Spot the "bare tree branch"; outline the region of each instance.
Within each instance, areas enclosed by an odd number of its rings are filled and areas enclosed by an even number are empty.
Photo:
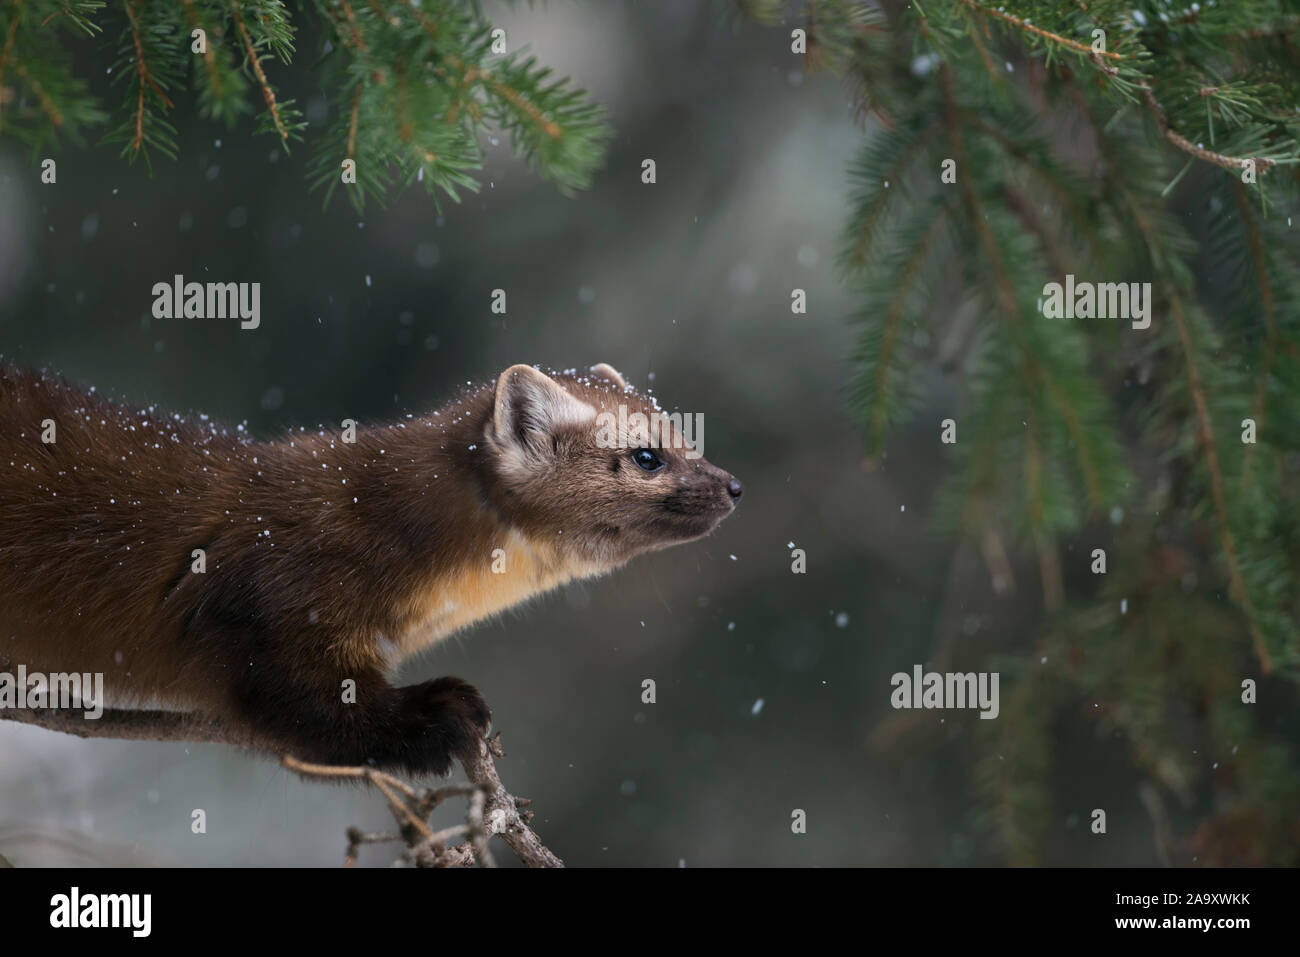
[[[487,740],[481,740],[476,754],[460,757],[470,783],[421,789],[375,768],[308,764],[288,755],[281,755],[282,766],[302,776],[319,779],[356,779],[372,784],[386,799],[398,825],[398,834],[366,834],[354,828],[348,830],[349,843],[346,864],[351,867],[362,844],[403,841],[408,845],[398,863],[420,866],[496,866],[487,842],[498,834],[525,865],[532,867],[562,867],[564,863],[545,846],[529,824],[533,813],[525,809],[530,802],[510,794],[501,781],[492,758],[504,756],[499,733]],[[80,711],[55,709],[2,709],[0,718],[81,737],[228,744],[278,755],[275,745],[212,717],[198,713],[157,710],[106,709],[98,720],[86,720]],[[435,832],[426,823],[433,810],[451,796],[469,799],[465,824]]]
[[[86,719],[80,711],[72,709],[29,709],[0,709],[0,719],[32,725],[84,738],[112,738],[126,740],[176,741],[196,743],[219,743],[256,748],[261,747],[251,735],[238,733],[218,720],[195,712],[155,710],[107,709],[95,720]]]

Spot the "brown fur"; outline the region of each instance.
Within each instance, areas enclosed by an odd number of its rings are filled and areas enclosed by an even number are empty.
[[[343,443],[340,432],[297,432],[273,442],[252,441],[213,423],[117,404],[51,376],[0,366],[0,670],[25,664],[30,671],[103,672],[112,703],[153,703],[210,712],[309,759],[439,773],[487,727],[489,711],[474,688],[453,677],[395,689],[386,678],[396,661],[455,631],[571,579],[607,572],[638,554],[701,536],[732,510],[741,490],[730,475],[678,449],[656,449],[667,465],[657,474],[640,471],[627,449],[598,449],[589,415],[622,404],[649,415],[655,406],[602,364],[589,375],[546,375],[518,365],[431,415],[389,425],[357,428],[355,444]],[[195,548],[206,552],[206,574],[190,570]],[[56,422],[56,442],[41,442],[42,421]],[[356,704],[343,704],[343,681],[356,682]],[[500,555],[506,572],[492,571]]]

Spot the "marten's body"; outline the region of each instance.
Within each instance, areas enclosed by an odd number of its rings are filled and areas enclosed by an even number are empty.
[[[596,442],[594,417],[621,404],[649,415],[656,407],[603,365],[588,376],[550,376],[520,365],[429,416],[358,430],[351,444],[339,433],[294,433],[276,442],[255,442],[206,422],[120,405],[48,376],[0,367],[0,671],[103,672],[112,703],[155,704],[206,712],[305,759],[446,773],[452,755],[471,747],[490,719],[487,707],[472,686],[452,677],[396,689],[386,679],[395,662],[458,629],[576,577],[605,573],[637,554],[705,535],[733,508],[741,489],[732,476],[678,449],[654,449],[658,467],[647,470],[644,450]],[[41,441],[53,422],[54,442]]]

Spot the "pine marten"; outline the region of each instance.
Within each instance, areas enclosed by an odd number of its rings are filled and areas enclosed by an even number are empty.
[[[518,364],[430,415],[353,431],[294,432],[275,441],[257,441],[206,420],[120,404],[52,376],[0,366],[0,671],[103,672],[109,698],[207,714],[307,760],[442,775],[486,733],[491,713],[475,687],[453,676],[396,688],[386,678],[399,660],[462,628],[568,581],[609,572],[637,555],[702,537],[733,511],[742,495],[742,484],[678,440],[649,445],[637,429],[600,441],[594,422],[619,408],[651,418],[659,407],[603,363],[586,374],[549,374]]]

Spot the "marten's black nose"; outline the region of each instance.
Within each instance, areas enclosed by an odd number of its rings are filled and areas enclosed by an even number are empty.
[[[741,482],[733,476],[727,484],[727,489],[728,493],[734,501],[738,503],[742,497],[744,490]]]

